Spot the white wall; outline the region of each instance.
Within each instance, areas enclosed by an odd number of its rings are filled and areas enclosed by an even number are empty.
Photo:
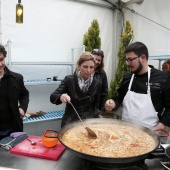
[[[137,14],[133,13],[127,10],[124,10],[125,14],[125,19],[131,20],[130,21],[134,30],[134,41],[140,41],[146,44],[149,50],[149,54],[150,56],[159,55],[169,55],[170,53],[170,12],[169,8],[170,6],[170,1],[168,0],[143,0],[145,1],[141,4],[135,4],[128,6],[130,8],[134,10]],[[151,60],[148,62],[158,67],[158,62]],[[159,24],[156,24],[145,18],[148,18],[158,23]],[[137,15],[140,14],[144,16],[144,17]],[[165,27],[163,27],[159,25],[163,25]]]
[[[83,44],[83,36],[87,31],[91,24],[94,19],[98,20],[100,28],[100,35],[102,43],[101,47],[105,54],[105,63],[107,63],[105,69],[108,74],[108,79],[110,80],[112,76],[112,72],[113,44],[113,33],[114,27],[113,22],[114,18],[113,11],[107,8],[97,6],[79,2],[66,0],[23,0],[21,1],[24,7],[24,24],[15,24],[15,10],[17,1],[11,0],[1,0],[2,22],[2,43],[5,44],[9,39],[12,41],[11,48],[11,53],[12,61],[16,62],[39,61],[57,61],[55,62],[64,61],[72,61],[71,53],[71,49],[77,47],[81,47]]]
[[[115,20],[114,12],[110,9],[76,1],[62,0],[21,0],[24,7],[24,24],[19,24],[15,23],[15,11],[18,0],[1,0],[1,15],[2,37],[2,44],[6,44],[9,39],[11,42],[11,58],[12,62],[64,62],[72,61],[71,49],[73,48],[82,47],[83,43],[83,36],[91,25],[91,23],[94,19],[98,20],[100,28],[101,48],[104,52],[105,56],[105,68],[108,78],[108,83],[113,78],[114,72],[113,61],[117,54],[115,44],[116,44],[115,27],[117,23]],[[50,94],[56,89],[58,85],[37,85],[35,86],[27,85],[27,87],[30,92],[30,102],[28,112],[35,112],[40,110],[47,111],[64,109],[63,105],[56,106],[51,104],[49,100]],[[65,66],[39,66],[35,65],[31,66],[15,66],[11,67],[14,71],[22,73],[25,79],[43,79],[48,77],[57,76],[60,78],[64,78],[66,74],[70,74],[70,67]],[[75,50],[75,52],[80,54],[81,50]],[[74,60],[76,61],[78,56],[76,54]]]

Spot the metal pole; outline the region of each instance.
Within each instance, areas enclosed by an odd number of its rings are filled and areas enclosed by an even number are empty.
[[[83,45],[82,47],[82,51],[84,54],[85,50],[85,45]]]
[[[11,41],[9,39],[7,42],[7,50],[8,62],[8,66],[11,71],[12,68],[11,55]]]
[[[72,58],[72,62],[74,62],[74,48],[72,48],[71,51]],[[74,65],[71,65],[71,72],[73,75],[74,69]]]

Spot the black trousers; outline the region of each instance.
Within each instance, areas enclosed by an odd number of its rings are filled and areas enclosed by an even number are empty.
[[[8,130],[6,131],[0,132],[0,140],[8,136],[10,136],[10,134],[14,131],[12,130]]]

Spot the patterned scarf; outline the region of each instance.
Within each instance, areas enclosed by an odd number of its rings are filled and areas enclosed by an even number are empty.
[[[80,88],[84,93],[87,92],[93,80],[93,76],[92,75],[86,80],[83,79],[80,74],[80,70],[79,72],[77,72],[78,79],[78,83]]]

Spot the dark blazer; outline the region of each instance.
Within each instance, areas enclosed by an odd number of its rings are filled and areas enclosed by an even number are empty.
[[[26,114],[26,112],[28,107],[29,99],[29,93],[25,86],[24,87],[23,77],[22,75],[11,71],[6,67],[5,66],[5,71],[8,75],[9,83],[8,89],[9,103],[13,116],[13,129],[15,132],[19,131],[23,131],[23,121],[21,117],[20,118],[19,108],[22,108]]]
[[[78,84],[78,79],[76,73],[74,75],[70,75],[65,77],[65,78],[61,83],[57,89],[51,94],[50,99],[51,103],[56,104],[56,105],[61,104],[60,97],[63,93],[66,93],[71,97],[71,101],[80,115],[81,118],[84,119],[89,118],[93,118],[98,116],[99,103],[99,99],[101,92],[101,83],[97,80],[94,77],[92,83],[89,88],[89,90],[85,93],[81,90]],[[73,121],[78,120],[78,116],[77,115],[70,104],[68,103],[67,102],[64,115],[62,121],[61,127],[65,126],[64,125]]]

